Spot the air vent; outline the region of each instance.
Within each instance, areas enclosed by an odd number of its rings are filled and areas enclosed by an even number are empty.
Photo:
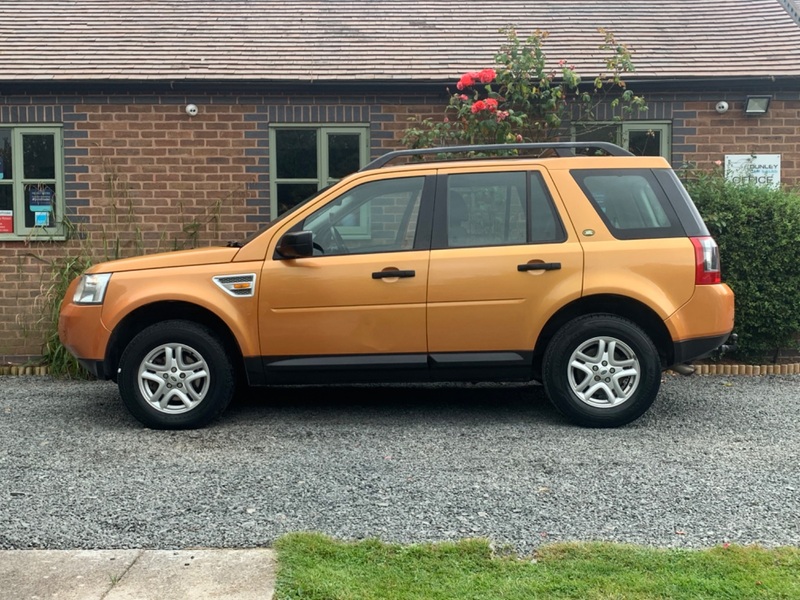
[[[255,289],[256,274],[253,273],[249,274],[225,275],[213,277],[213,281],[222,289],[227,293],[236,297],[253,297]]]

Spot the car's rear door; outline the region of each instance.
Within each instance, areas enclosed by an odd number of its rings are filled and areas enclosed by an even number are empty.
[[[536,340],[545,322],[560,307],[581,295],[583,259],[582,249],[557,196],[550,190],[551,182],[546,169],[536,166],[527,169],[498,171],[488,168],[440,170],[436,190],[434,225],[428,289],[428,343],[433,367],[444,377],[449,370],[459,379],[472,370],[479,379],[478,369],[491,369],[496,376],[502,368],[511,372],[529,370]]]

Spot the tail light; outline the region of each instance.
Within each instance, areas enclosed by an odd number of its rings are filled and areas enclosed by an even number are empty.
[[[696,285],[702,285],[717,284],[721,283],[721,276],[719,250],[715,240],[711,237],[707,236],[690,238],[695,250],[696,273],[695,282]]]

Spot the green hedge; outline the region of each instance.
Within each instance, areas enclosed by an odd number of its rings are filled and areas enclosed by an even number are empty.
[[[684,183],[720,248],[723,279],[736,293],[735,330],[739,335],[739,347],[735,354],[743,358],[776,360],[780,351],[797,351],[800,332],[800,195],[796,191],[767,189],[762,187],[735,185],[717,174],[700,174],[687,179]]]

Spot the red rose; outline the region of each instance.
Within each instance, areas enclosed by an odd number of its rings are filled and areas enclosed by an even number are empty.
[[[490,112],[494,112],[496,111],[498,106],[498,101],[493,98],[489,98],[485,100],[486,107]]]
[[[492,69],[484,69],[477,74],[477,77],[481,83],[486,84],[490,83],[494,80],[496,76],[496,72]]]
[[[483,101],[479,100],[472,104],[471,111],[474,114],[487,109],[487,104]]]
[[[461,78],[457,84],[457,89],[461,90],[474,84],[474,73],[465,73]]]

